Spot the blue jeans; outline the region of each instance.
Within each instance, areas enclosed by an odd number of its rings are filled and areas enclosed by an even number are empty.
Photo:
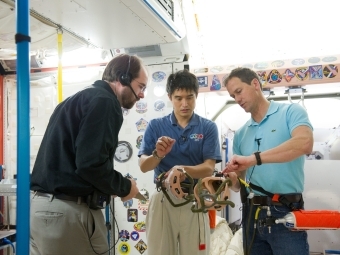
[[[252,205],[248,202],[243,205],[243,230],[244,254],[247,255],[295,255],[293,254],[302,255],[309,255],[309,245],[307,239],[307,231],[292,231],[285,227],[284,224],[278,224],[274,223],[271,227],[271,232],[270,234],[268,226],[261,226],[260,222],[267,217],[267,209],[261,209],[258,219],[255,231],[255,235],[253,238],[254,231],[255,213],[258,207],[257,205]],[[291,211],[287,206],[269,206],[272,218],[283,218],[287,213]],[[250,213],[250,219],[249,216],[249,211]]]

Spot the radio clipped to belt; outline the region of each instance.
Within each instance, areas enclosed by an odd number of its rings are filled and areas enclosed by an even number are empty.
[[[88,205],[90,209],[96,210],[99,209],[103,209],[108,205],[110,204],[110,199],[111,199],[110,195],[105,194],[97,190],[94,190],[92,194],[88,195],[87,202]]]

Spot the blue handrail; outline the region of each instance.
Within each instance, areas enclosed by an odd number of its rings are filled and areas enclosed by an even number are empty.
[[[29,45],[29,0],[17,0],[16,3],[17,32],[16,36],[17,52],[17,198],[16,227],[17,231],[16,238],[17,255],[25,255],[29,254],[30,218],[30,194],[29,190],[30,178],[30,130],[29,126],[30,93],[30,68]]]

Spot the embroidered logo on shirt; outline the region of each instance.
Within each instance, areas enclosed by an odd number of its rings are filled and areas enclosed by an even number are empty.
[[[189,138],[195,141],[198,141],[203,139],[204,135],[202,134],[190,134]]]
[[[277,130],[275,129],[274,129],[270,132],[275,132]]]

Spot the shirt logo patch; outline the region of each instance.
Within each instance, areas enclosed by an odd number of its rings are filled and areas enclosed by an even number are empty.
[[[195,141],[198,141],[203,139],[204,135],[202,134],[191,134],[189,138]]]
[[[275,132],[277,130],[275,129],[274,129],[270,132]]]

